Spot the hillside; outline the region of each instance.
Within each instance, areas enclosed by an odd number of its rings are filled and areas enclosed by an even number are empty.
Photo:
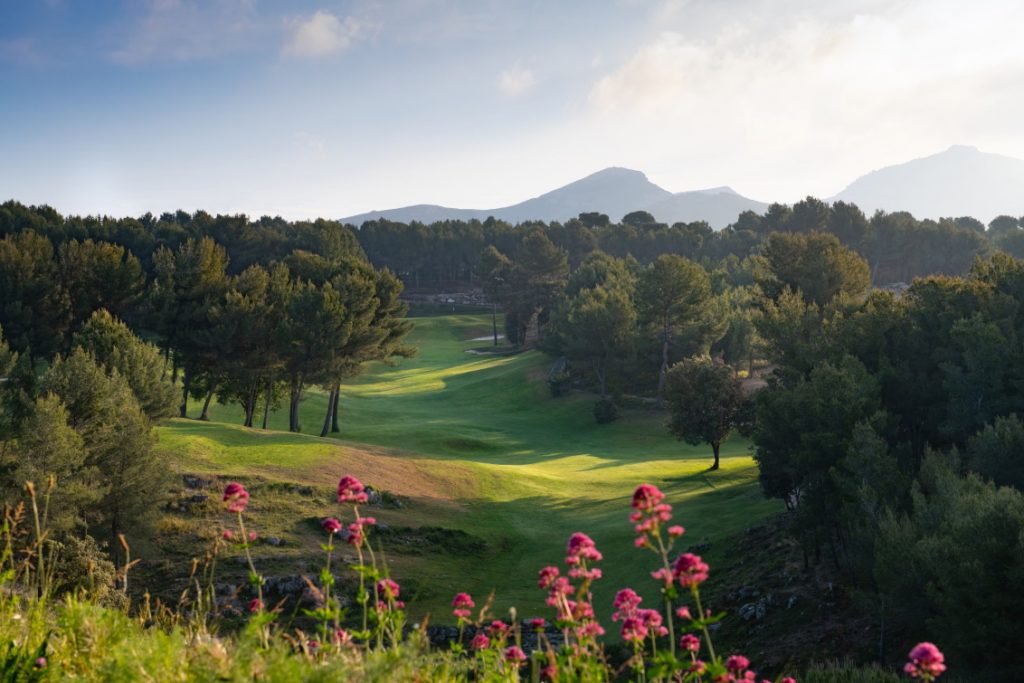
[[[987,223],[997,215],[1006,214],[1017,216],[1024,214],[1024,160],[980,151],[974,147],[955,145],[943,152],[874,171],[854,181],[832,199],[856,203],[868,215],[879,209],[890,211],[907,210],[919,218],[972,216]]]
[[[531,220],[564,221],[581,213],[597,211],[617,220],[631,211],[646,210],[663,222],[707,220],[717,230],[729,224],[744,210],[764,211],[767,204],[748,199],[727,188],[718,188],[674,194],[650,182],[642,172],[613,166],[534,198],[509,206],[491,209],[462,209],[431,205],[417,205],[379,211],[373,211],[344,218],[344,222],[360,225],[365,221],[382,218],[400,222],[420,221],[426,223],[448,219],[483,220],[490,216],[513,223]]]
[[[318,518],[346,513],[332,502],[332,489],[341,474],[350,473],[396,497],[401,505],[372,509],[374,516],[394,530],[384,544],[394,574],[410,586],[413,615],[447,613],[446,604],[458,589],[484,596],[494,588],[498,608],[516,605],[522,613],[543,613],[543,592],[536,590],[536,569],[561,558],[568,535],[580,529],[592,534],[605,555],[605,577],[598,589],[598,604],[608,605],[615,590],[630,583],[650,589],[647,562],[633,548],[628,513],[629,496],[636,485],[647,480],[664,488],[688,532],[684,545],[718,540],[779,509],[761,496],[745,442],[737,440],[724,445],[722,471],[708,473],[709,449],[683,445],[666,435],[661,415],[635,412],[611,426],[596,426],[591,415],[592,396],[549,397],[544,380],[547,360],[537,352],[491,357],[466,353],[489,328],[486,316],[419,317],[412,341],[420,346],[421,355],[394,368],[379,366],[343,391],[341,440],[241,428],[235,406],[217,406],[211,423],[176,419],[160,429],[160,446],[178,472],[210,482],[204,495],[215,494],[221,482],[234,478],[250,484],[254,524],[262,536],[282,539],[280,547],[260,545],[257,558],[274,575],[306,571],[319,551]],[[191,550],[182,539],[219,525],[222,513],[213,501],[187,512],[171,513],[163,524],[162,554]],[[313,394],[302,407],[304,428],[318,430],[325,397]],[[273,415],[272,426],[282,427],[286,416]],[[448,531],[423,531],[428,525]],[[197,492],[182,490],[183,499]]]

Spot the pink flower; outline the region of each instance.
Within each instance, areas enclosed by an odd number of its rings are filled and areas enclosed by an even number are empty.
[[[490,644],[490,640],[486,634],[482,633],[477,633],[471,642],[472,649],[479,650],[488,648]]]
[[[641,484],[634,492],[632,500],[632,508],[639,510],[651,510],[665,498],[664,494],[655,486],[648,484]]]
[[[345,475],[340,480],[338,486],[338,502],[366,503],[368,500],[368,496],[365,492],[365,487],[356,477],[349,475]]]
[[[320,645],[319,641],[313,639],[307,640],[307,646],[310,650],[315,651],[319,649]]]
[[[518,666],[523,662],[525,662],[527,658],[522,649],[517,646],[510,646],[503,651],[503,659],[507,662]]]
[[[470,595],[464,592],[456,594],[452,601],[453,611],[453,615],[460,619],[468,619],[471,615],[471,608],[476,606]]]
[[[602,554],[596,549],[596,545],[590,537],[580,532],[575,532],[570,538],[567,545],[567,555],[565,561],[567,565],[579,565],[583,560],[599,561],[603,558]]]
[[[748,668],[750,664],[748,659],[741,655],[733,655],[728,658],[726,665],[727,670],[735,674],[739,674],[743,672]]]
[[[657,636],[663,636],[668,634],[668,629],[663,624],[663,620],[659,611],[652,609],[641,609],[637,611],[637,617],[641,619],[647,629],[653,632]]]
[[[333,635],[333,639],[336,644],[343,645],[347,644],[352,641],[352,637],[350,633],[344,629],[338,628],[340,629],[336,629]]]
[[[542,618],[534,618],[530,620],[531,627],[535,630],[540,631],[544,629],[546,625],[546,621]]]
[[[257,539],[257,535],[255,531],[250,531],[248,534],[248,540],[249,542],[253,542]]]
[[[635,643],[639,643],[645,640],[648,634],[648,630],[642,619],[635,617],[627,617],[622,623],[620,634],[623,639]]]
[[[383,578],[378,581],[376,585],[376,591],[378,598],[378,607],[382,609],[389,609],[389,602],[393,602],[394,607],[399,608],[405,607],[405,603],[399,600],[400,592],[400,587],[398,583],[389,578]]]
[[[667,529],[669,536],[674,537],[678,537],[682,536],[685,532],[684,526],[675,525],[671,526]]]
[[[34,661],[34,665],[36,669],[44,669],[48,666],[48,662],[46,657],[40,656]]]
[[[226,487],[223,496],[223,501],[228,503],[227,508],[228,512],[240,513],[246,509],[249,499],[249,494],[242,485],[236,482],[230,482]]]
[[[691,620],[692,618],[689,608],[686,606],[682,606],[676,610],[676,616],[681,619]]]
[[[693,661],[693,662],[688,669],[688,672],[693,673],[699,675],[703,674],[706,669],[706,664],[701,660],[698,659]]]
[[[782,678],[781,683],[797,683],[796,679],[792,677],[786,677]]]
[[[926,681],[934,680],[946,670],[943,653],[933,644],[929,642],[922,642],[915,646],[909,653],[909,662],[904,666],[904,671],[913,678],[920,678]]]
[[[667,585],[671,584],[674,580],[674,576],[672,571],[664,567],[651,573],[652,578],[661,581]]]
[[[541,569],[538,573],[539,578],[538,585],[541,588],[549,588],[560,575],[560,570],[554,566],[548,566]]]
[[[222,533],[223,540],[231,541],[234,537],[233,531],[230,529],[225,529]]]
[[[501,620],[493,620],[487,628],[492,636],[500,637],[508,632],[510,627]]]
[[[614,622],[634,614],[637,608],[642,601],[642,597],[630,588],[624,588],[617,593],[613,601],[613,606],[618,611],[611,617]]]
[[[679,645],[681,649],[695,653],[699,651],[700,647],[700,639],[696,636],[692,634],[685,634],[680,639]]]
[[[680,584],[684,587],[694,586],[706,580],[708,577],[709,566],[698,556],[691,553],[684,553],[677,558],[673,567],[673,573]]]
[[[605,630],[595,621],[588,621],[580,626],[576,631],[577,637],[581,639],[584,638],[595,638],[605,634]]]
[[[251,613],[257,612],[263,609],[264,606],[262,601],[258,598],[252,598],[248,604],[248,608]]]
[[[325,518],[320,524],[323,530],[327,533],[331,535],[338,533],[343,527],[341,522],[335,518]]]

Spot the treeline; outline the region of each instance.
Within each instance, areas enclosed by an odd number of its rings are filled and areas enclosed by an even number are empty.
[[[1024,263],[1003,253],[978,261],[964,277],[934,276],[917,279],[901,297],[887,292],[839,291],[830,296],[815,295],[813,283],[798,280],[767,294],[757,323],[767,356],[778,366],[756,400],[755,453],[764,494],[784,501],[809,561],[829,562],[848,576],[874,620],[880,655],[926,628],[935,639],[944,636],[956,660],[976,666],[995,665],[991,652],[1004,652],[997,665],[1005,670],[1024,664],[1019,644],[1024,572],[1024,337]]]
[[[616,223],[604,214],[584,213],[564,223],[527,222],[516,226],[492,218],[484,221],[444,221],[431,224],[367,221],[358,230],[358,240],[373,264],[390,268],[410,286],[423,288],[478,283],[474,266],[489,246],[506,255],[517,250],[523,232],[537,229],[566,254],[571,268],[576,268],[595,250],[621,258],[632,257],[644,265],[669,252],[702,263],[708,270],[727,259],[739,261],[755,253],[773,232],[828,232],[869,261],[873,284],[907,283],[920,276],[935,274],[965,274],[976,256],[1000,249],[1024,258],[1024,228],[1020,219],[1002,215],[987,226],[972,217],[919,220],[905,212],[877,212],[868,218],[856,205],[842,202],[831,204],[810,197],[791,206],[773,203],[763,215],[747,210],[725,229],[716,232],[705,222],[663,224],[645,211],[632,212]]]
[[[171,415],[189,416],[191,399],[200,401],[199,419],[206,419],[212,399],[240,404],[247,427],[267,420],[268,411],[287,401],[291,430],[299,431],[299,405],[306,389],[321,385],[329,396],[321,434],[339,430],[339,386],[365,363],[414,353],[404,340],[410,329],[399,278],[368,263],[351,229],[336,223],[249,222],[245,218],[176,214],[157,219],[64,219],[48,208],[28,208],[9,202],[0,209],[4,234],[0,239],[0,491],[5,502],[19,499],[24,481],[33,481],[41,492],[52,475],[60,482],[50,501],[51,526],[73,550],[67,557],[95,560],[96,538],[114,551],[118,534],[143,521],[163,494],[165,471],[153,449],[152,424]]]

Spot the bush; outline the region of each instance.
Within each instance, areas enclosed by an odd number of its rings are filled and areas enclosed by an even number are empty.
[[[602,398],[594,404],[593,411],[595,419],[598,424],[608,424],[619,418],[617,405],[610,399],[606,398]]]

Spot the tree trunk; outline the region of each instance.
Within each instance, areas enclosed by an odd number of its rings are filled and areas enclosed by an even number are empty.
[[[339,421],[340,386],[340,381],[335,387],[334,391],[335,395],[335,398],[332,411],[331,424],[331,432],[336,433],[340,432]]]
[[[187,417],[188,402],[191,386],[191,371],[187,366],[184,371],[182,386],[182,402],[179,411],[180,417],[184,418]]]
[[[166,380],[167,373],[170,357],[170,347],[165,348],[163,353],[164,361],[162,369],[161,377],[161,381]]]
[[[493,345],[498,347],[498,331],[496,321],[496,303],[492,303],[492,317],[493,339]]]
[[[289,431],[299,433],[301,430],[299,419],[299,406],[301,399],[303,387],[300,379],[293,378],[291,382],[291,386],[289,406]]]
[[[320,435],[320,437],[325,437],[329,432],[334,406],[337,399],[337,395],[334,389],[331,389],[329,393],[327,408],[325,417]]]
[[[256,407],[256,403],[258,392],[258,381],[253,379],[249,388],[249,389],[244,406],[245,416],[244,426],[250,428],[253,426],[254,418],[254,414]]]
[[[266,386],[264,411],[262,425],[262,429],[265,430],[268,428],[268,422],[270,406],[273,396],[273,381],[272,377],[268,376]]]
[[[667,328],[663,333],[662,346],[662,361],[660,369],[657,390],[657,408],[662,409],[664,402],[664,389],[666,381],[669,362],[669,344]]]
[[[713,449],[714,458],[714,462],[710,470],[718,470],[720,463],[720,442],[716,442],[711,444]]]
[[[205,399],[199,420],[204,421],[209,421],[208,410],[213,397],[214,397],[217,386],[216,380],[212,380],[209,390]]]

